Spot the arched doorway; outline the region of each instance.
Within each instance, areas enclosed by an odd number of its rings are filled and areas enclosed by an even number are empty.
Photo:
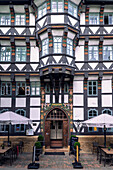
[[[48,147],[67,147],[68,145],[68,128],[69,130],[68,124],[68,120],[67,116],[61,109],[57,108],[54,109],[48,113],[48,114],[45,120],[45,146]]]

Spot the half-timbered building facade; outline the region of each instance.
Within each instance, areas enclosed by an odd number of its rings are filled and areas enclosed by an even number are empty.
[[[1,0],[0,3],[0,113],[10,110],[27,117],[33,120],[32,127],[35,135],[42,133],[44,136],[46,146],[61,146],[66,147],[71,134],[75,133],[79,135],[99,135],[103,133],[103,129],[93,128],[83,128],[81,122],[97,115],[107,113],[112,115],[113,109],[113,27],[113,0],[40,0]],[[16,136],[26,135],[25,130],[26,129],[25,125],[16,125],[10,127],[10,134]],[[0,135],[6,135],[8,130],[7,125],[0,125]],[[113,129],[107,129],[108,134],[112,134]]]

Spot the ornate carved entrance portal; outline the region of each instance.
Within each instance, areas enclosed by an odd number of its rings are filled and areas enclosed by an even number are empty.
[[[67,147],[68,145],[68,119],[66,114],[60,109],[56,108],[49,112],[46,118],[45,123],[45,144],[46,148],[47,146],[54,147]]]

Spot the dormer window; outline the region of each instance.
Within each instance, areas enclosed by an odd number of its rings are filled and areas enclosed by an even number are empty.
[[[38,19],[45,15],[47,12],[47,6],[45,2],[44,4],[39,7],[38,10]]]
[[[64,7],[64,1],[62,0],[52,0],[51,3],[51,11],[54,12],[63,12],[64,10],[63,11]]]

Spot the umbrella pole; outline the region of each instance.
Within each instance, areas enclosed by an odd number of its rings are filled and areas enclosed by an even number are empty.
[[[104,147],[106,147],[106,126],[104,124]]]
[[[9,129],[10,123],[8,126],[8,145],[9,143]]]

